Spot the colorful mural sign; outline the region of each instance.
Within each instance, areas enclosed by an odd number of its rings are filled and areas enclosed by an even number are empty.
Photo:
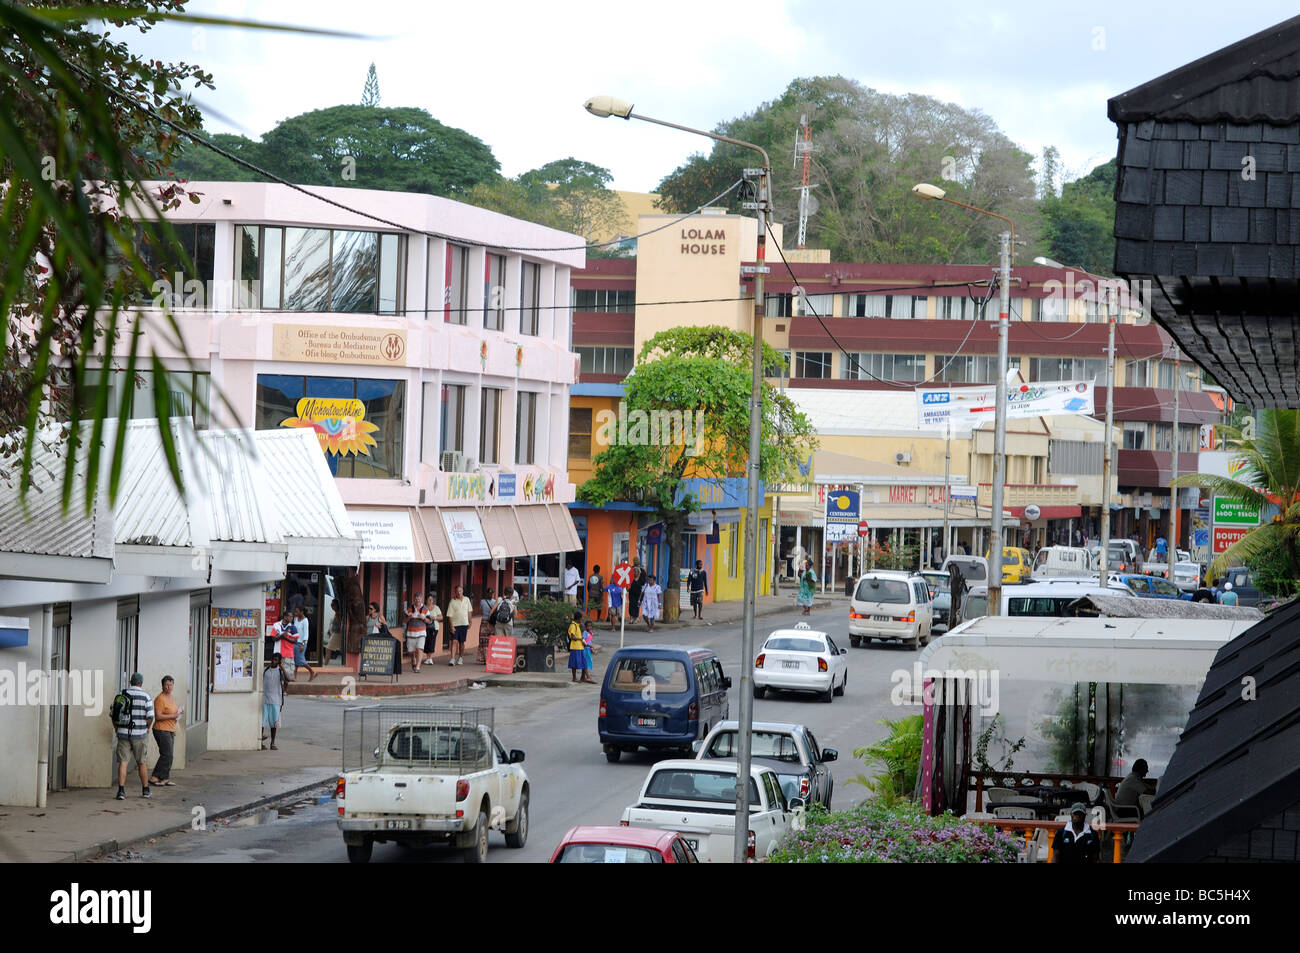
[[[448,501],[465,500],[472,500],[483,501],[487,500],[486,491],[486,480],[484,474],[474,474],[452,473],[446,475],[447,486],[446,491]]]
[[[322,449],[325,453],[337,455],[360,454],[369,456],[369,448],[378,445],[371,435],[379,430],[378,426],[365,420],[365,408],[362,401],[355,399],[304,397],[296,402],[296,416],[283,420],[279,426],[310,429],[316,432]]]
[[[555,477],[553,474],[545,474],[541,473],[535,474],[529,473],[524,480],[522,494],[523,502],[554,502]]]

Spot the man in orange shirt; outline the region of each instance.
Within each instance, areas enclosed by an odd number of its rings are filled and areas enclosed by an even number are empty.
[[[154,720],[152,728],[154,738],[158,746],[159,754],[150,783],[157,786],[175,786],[170,777],[177,724],[177,720],[183,713],[183,707],[178,707],[173,696],[174,680],[171,676],[164,676],[161,681],[162,692],[154,699]]]

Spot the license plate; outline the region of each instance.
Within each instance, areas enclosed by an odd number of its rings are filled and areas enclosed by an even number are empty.
[[[658,719],[653,717],[639,717],[635,719],[635,724],[640,727],[658,727]]]
[[[385,821],[385,829],[394,830],[407,830],[411,829],[411,820],[407,819],[398,820],[390,819]]]
[[[801,663],[798,661],[783,661],[783,668],[788,669],[798,669],[802,667]]]
[[[873,621],[877,621],[888,622],[893,621],[893,617],[884,615],[874,615],[871,617]]]
[[[690,847],[692,851],[698,852],[699,848],[699,844],[698,839],[692,838],[684,838],[686,844]]]

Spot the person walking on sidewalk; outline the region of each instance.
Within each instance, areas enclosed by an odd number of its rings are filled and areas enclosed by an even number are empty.
[[[147,736],[154,720],[153,700],[143,688],[143,675],[137,672],[132,674],[124,693],[130,700],[129,723],[116,725],[116,755],[118,762],[118,784],[116,799],[124,801],[128,759],[134,759],[142,787],[142,797],[150,798],[150,791],[145,753]]]
[[[159,756],[150,779],[150,784],[156,786],[175,786],[170,777],[178,719],[183,713],[183,707],[178,707],[173,695],[174,679],[170,676],[164,676],[161,681],[161,692],[154,700],[154,722],[152,727],[153,735],[159,751]]]
[[[463,665],[463,652],[473,607],[469,598],[465,596],[463,587],[457,586],[454,591],[456,596],[450,601],[446,611],[446,617],[452,629],[451,654],[449,665]]]
[[[640,614],[642,597],[646,581],[646,571],[635,564],[640,561],[634,561],[632,582],[628,592],[627,614],[634,623]]]
[[[662,588],[655,576],[650,576],[643,589],[641,600],[641,613],[647,625],[647,631],[654,631],[654,622],[660,618],[661,610]]]
[[[332,665],[336,657],[341,664],[344,660],[343,653],[343,642],[342,619],[339,601],[335,599],[331,601],[332,617],[328,630],[327,655],[327,665]]]
[[[295,674],[293,662],[297,631],[292,621],[293,611],[286,608],[280,621],[274,625],[268,637],[276,641],[275,649],[281,655],[284,662],[283,670],[287,678],[292,680]]]
[[[428,619],[423,609],[423,598],[421,594],[417,594],[414,600],[407,608],[404,632],[406,647],[410,657],[411,672],[418,672],[423,665],[423,652],[426,640]]]
[[[583,616],[581,611],[575,610],[567,631],[567,641],[569,653],[568,666],[571,672],[571,683],[577,683],[581,681],[592,681],[587,673],[586,666],[584,634],[580,623]]]
[[[296,630],[296,641],[294,647],[294,663],[295,669],[293,678],[296,682],[297,667],[305,668],[309,674],[309,681],[314,680],[317,673],[307,662],[306,653],[309,637],[309,623],[303,608],[300,606],[294,610],[293,626]]]
[[[617,623],[623,616],[623,598],[624,592],[622,588],[612,582],[604,588],[609,598],[609,631],[614,631]]]
[[[577,605],[578,591],[581,579],[579,571],[570,563],[567,568],[564,575],[564,598],[567,603],[571,605]]]
[[[587,579],[586,594],[586,601],[589,620],[599,621],[601,613],[604,590],[604,584],[599,565],[595,565],[592,575]]]
[[[594,669],[594,655],[598,650],[594,640],[594,634],[590,617],[583,622],[584,632],[583,636],[584,648],[584,675],[582,681],[593,682],[591,674]]]
[[[695,567],[688,575],[688,583],[689,599],[694,618],[702,621],[702,614],[703,596],[708,593],[707,576],[703,569],[703,564],[701,560],[696,560]]]
[[[424,612],[427,623],[427,627],[422,665],[431,665],[433,656],[436,652],[437,642],[443,628],[444,618],[442,611],[437,605],[435,595],[429,592],[426,597]]]
[[[280,714],[284,703],[286,678],[282,665],[282,656],[276,652],[264,670],[263,699],[263,725],[270,728],[270,750],[277,750],[276,737],[280,724]],[[260,750],[267,750],[267,745],[263,742]],[[265,742],[265,733],[262,740]]]

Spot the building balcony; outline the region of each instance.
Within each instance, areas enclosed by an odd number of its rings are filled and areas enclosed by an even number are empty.
[[[1004,488],[1003,507],[1018,517],[1023,517],[1025,507],[1031,504],[1039,506],[1041,512],[1040,519],[1072,518],[1080,515],[1081,495],[1080,486],[1073,484],[1006,484]],[[979,483],[977,501],[980,507],[992,506],[992,483]]]

